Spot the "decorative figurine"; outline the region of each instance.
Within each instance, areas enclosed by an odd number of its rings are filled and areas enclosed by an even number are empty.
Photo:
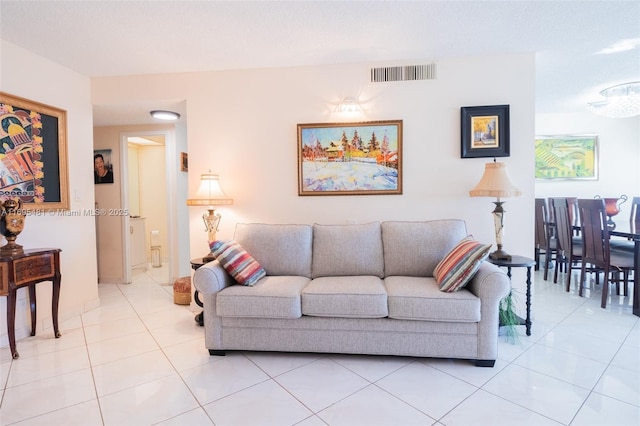
[[[1,204],[0,231],[7,241],[6,245],[0,247],[0,254],[7,254],[11,255],[23,253],[23,247],[15,242],[16,238],[24,230],[24,223],[26,218],[23,211],[21,210],[22,204],[20,200],[8,199]]]
[[[622,194],[619,198],[604,198],[605,203],[605,207],[607,218],[607,225],[610,231],[616,229],[616,225],[612,218],[612,217],[616,215],[621,211],[620,208],[621,205],[629,199],[626,195]],[[593,198],[597,199],[601,198],[598,194]]]

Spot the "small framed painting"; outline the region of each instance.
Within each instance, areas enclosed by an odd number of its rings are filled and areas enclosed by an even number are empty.
[[[180,170],[183,172],[188,172],[188,154],[184,152],[181,152],[180,155],[181,162],[180,163]]]
[[[402,194],[402,120],[317,124],[297,124],[298,139],[298,195],[369,195]]]
[[[594,134],[576,135],[537,136],[535,140],[535,180],[566,180],[570,179],[585,180],[598,180],[598,153],[597,148],[598,136]]]
[[[510,156],[510,146],[509,109],[509,105],[499,105],[495,106],[461,107],[461,158],[498,157],[506,157]]]

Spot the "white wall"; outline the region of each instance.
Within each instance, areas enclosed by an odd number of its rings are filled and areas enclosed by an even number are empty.
[[[0,40],[0,91],[57,107],[67,111],[67,138],[70,205],[72,211],[86,211],[94,208],[93,181],[92,110],[89,79],[61,66],[41,58],[10,43]],[[57,247],[62,249],[61,258],[62,282],[59,315],[63,337],[66,329],[81,326],[75,323],[65,323],[64,320],[99,305],[95,249],[96,243],[94,216],[67,216],[55,214],[51,216],[27,216],[24,230],[16,241],[26,248]],[[51,327],[51,285],[47,283],[37,284],[37,306],[38,330]],[[16,339],[28,336],[30,329],[27,289],[21,289],[18,294],[18,304],[16,316]],[[6,329],[6,298],[0,298],[0,345],[5,346],[9,344]]]
[[[640,195],[640,117],[624,118],[607,118],[586,112],[571,114],[537,114],[536,119],[536,131],[538,135],[598,134],[598,157],[599,175],[597,180],[559,180],[537,181],[535,187],[536,197],[544,198],[553,197],[574,196],[580,198],[592,198],[596,195],[606,198],[616,198],[623,194],[629,196],[629,201],[621,205],[621,210],[615,220],[620,223],[628,221],[630,211],[631,197]]]
[[[502,159],[507,162],[513,179],[523,191],[525,197],[507,201],[505,248],[514,253],[533,256],[534,138],[534,93],[535,67],[534,54],[458,58],[438,61],[437,80],[377,83],[369,82],[371,66],[406,65],[396,62],[387,64],[375,63],[128,77],[98,78],[92,80],[92,97],[95,104],[115,104],[154,99],[185,99],[187,104],[189,161],[189,188],[195,192],[200,174],[210,169],[220,175],[222,188],[235,200],[234,205],[218,209],[223,216],[219,237],[231,238],[236,222],[305,223],[335,223],[453,218],[465,219],[472,234],[481,241],[494,242],[491,212],[493,205],[490,198],[470,198],[467,193],[479,180],[489,159],[460,159],[460,106],[511,105],[511,157]],[[372,196],[325,196],[301,197],[297,195],[297,123],[402,119],[404,123],[404,193],[400,195]],[[202,256],[207,249],[206,236],[201,221],[202,209],[191,208],[191,257]],[[343,117],[333,112],[336,102],[343,96],[358,96],[365,111],[358,117]]]

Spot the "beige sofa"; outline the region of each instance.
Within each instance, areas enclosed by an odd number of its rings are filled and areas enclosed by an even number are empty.
[[[211,355],[223,355],[226,350],[344,353],[470,359],[480,366],[493,366],[497,356],[499,303],[510,291],[509,279],[503,270],[485,261],[464,289],[451,293],[441,292],[433,276],[434,267],[468,232],[462,220],[438,220],[421,222],[390,222],[349,225],[304,225],[238,224],[233,238],[263,266],[267,274],[253,286],[238,285],[215,260],[195,271],[194,284],[204,305],[205,344]]]

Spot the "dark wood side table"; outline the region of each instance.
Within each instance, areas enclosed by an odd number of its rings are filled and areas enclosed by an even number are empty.
[[[194,271],[198,269],[202,266],[208,262],[201,258],[195,258],[190,260],[191,267]],[[194,292],[194,301],[198,306],[203,307],[203,304],[199,297],[199,293],[197,289]],[[204,320],[203,315],[203,311],[195,316],[195,321],[201,326],[203,326],[203,322]]]
[[[511,260],[503,260],[486,258],[488,261],[493,264],[498,266],[507,268],[507,274],[510,280],[511,278],[511,268],[523,267],[527,268],[526,277],[526,318],[521,325],[526,325],[526,335],[531,336],[531,324],[532,324],[530,315],[531,309],[531,268],[536,264],[535,260],[524,256],[513,255]]]
[[[16,347],[15,334],[15,319],[17,290],[24,287],[28,287],[30,304],[31,328],[31,336],[35,336],[36,324],[36,296],[35,285],[44,281],[52,281],[53,285],[52,300],[52,315],[55,338],[61,337],[58,325],[58,310],[61,280],[59,254],[61,249],[32,249],[20,254],[0,254],[0,296],[7,296],[7,324],[10,349],[14,359],[19,357]]]

